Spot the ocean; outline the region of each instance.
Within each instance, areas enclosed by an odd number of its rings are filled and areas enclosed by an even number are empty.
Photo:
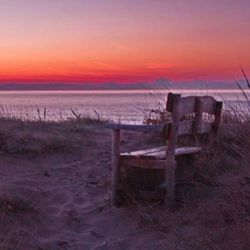
[[[112,91],[0,91],[0,116],[18,118],[25,120],[36,120],[40,119],[50,121],[59,121],[74,118],[73,112],[82,117],[100,118],[111,121],[134,124],[142,123],[152,109],[163,109],[165,105],[167,95],[170,90],[159,90],[155,91],[151,90],[116,90]],[[224,110],[229,109],[233,106],[240,110],[245,110],[246,106],[246,99],[242,94],[240,90],[225,90],[172,90],[173,93],[179,93],[183,95],[211,95],[225,103]]]

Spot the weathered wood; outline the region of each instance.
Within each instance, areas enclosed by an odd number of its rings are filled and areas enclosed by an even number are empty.
[[[185,97],[182,97],[181,100],[181,109],[180,116],[195,112],[196,100],[198,98],[199,98],[202,105],[202,112],[211,114],[215,114],[215,106],[217,102],[213,97],[209,96],[200,96],[202,97],[194,96],[189,96]]]
[[[186,97],[182,97],[180,102],[181,107],[180,116],[192,113],[195,111],[195,102],[197,97],[195,96],[188,96]]]
[[[120,201],[120,197],[119,192],[120,194],[119,185],[121,177],[120,160],[120,131],[119,129],[115,129],[113,130],[112,131],[112,204],[116,206],[119,205]]]
[[[175,188],[175,167],[176,169],[175,153],[176,143],[177,145],[178,128],[180,115],[181,101],[180,103],[181,97],[181,96],[176,94],[176,95],[171,94],[170,92],[168,99],[171,100],[171,104],[167,105],[167,108],[172,107],[172,122],[170,126],[169,127],[170,131],[169,132],[169,140],[167,141],[166,160],[165,177],[166,189],[165,200],[165,204],[167,208],[171,208],[173,205],[175,194],[174,196]]]
[[[200,98],[198,96],[195,101],[195,118],[193,124],[192,132],[195,134],[195,133],[199,133],[201,131],[202,115],[202,110],[203,106]]]
[[[193,129],[193,121],[182,121],[184,122],[179,122],[178,135],[178,136],[183,135],[187,135],[194,134]],[[211,132],[212,128],[212,123],[203,122],[203,120],[200,125],[199,132],[198,130],[197,134],[203,134]]]
[[[134,157],[139,156],[139,157],[142,156],[146,156],[150,154],[154,154],[157,155],[158,153],[163,151],[165,154],[166,150],[166,146],[160,146],[162,147],[158,147],[142,150],[133,151],[131,152],[121,153],[121,156],[136,156]]]
[[[183,122],[179,122],[178,133],[178,135],[185,135],[192,134],[192,132],[194,121],[181,121]]]
[[[171,112],[171,122],[172,124],[172,116],[173,100],[174,94],[170,93],[169,93],[167,97],[166,109],[170,114]],[[168,130],[166,131],[165,136],[166,142],[169,139],[170,135],[171,128],[171,124],[169,124],[168,126]]]
[[[143,150],[141,150],[130,152],[122,153],[120,154],[121,158],[126,159],[126,158],[141,159],[160,159],[158,160],[167,158],[166,157],[166,152],[167,148],[166,146],[162,146],[160,147]],[[202,148],[200,147],[191,147],[188,146],[184,147],[179,147],[175,149],[175,151],[174,155],[177,156],[183,155],[194,154],[202,151]],[[147,166],[144,167],[147,168]]]
[[[214,136],[217,136],[219,129],[221,121],[222,113],[223,103],[221,102],[217,102],[215,108],[215,120],[213,126],[213,130]]]
[[[194,134],[194,140],[195,144],[198,144],[199,140],[198,134],[202,132],[202,130],[201,132],[202,126],[203,104],[201,100],[201,98],[197,97],[195,101],[195,116],[192,129],[192,133]]]
[[[198,153],[202,151],[202,147],[190,147],[186,146],[188,147],[182,147],[176,148],[175,152],[175,156],[186,155],[194,154]]]
[[[107,124],[106,127],[109,128],[113,129],[128,130],[137,131],[154,132],[163,132],[166,126],[166,123],[162,125],[139,125],[121,124],[117,124],[113,123],[115,124]]]
[[[201,129],[200,134],[207,134],[211,132],[212,130],[213,124],[211,123],[202,122],[201,125]]]
[[[217,102],[214,97],[210,96],[203,96],[199,97],[201,101],[202,105],[202,112],[205,113],[211,114],[215,114],[215,107]]]

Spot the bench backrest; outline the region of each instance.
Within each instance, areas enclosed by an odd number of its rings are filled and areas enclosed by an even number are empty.
[[[182,97],[178,94],[169,93],[168,96],[166,110],[172,114],[172,124],[169,126],[168,139],[176,141],[179,135],[186,135],[210,134],[215,137],[216,137],[219,129],[221,118],[222,109],[223,103],[215,100],[212,96],[192,96]]]

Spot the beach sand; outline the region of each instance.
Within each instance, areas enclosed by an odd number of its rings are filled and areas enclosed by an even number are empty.
[[[0,249],[43,250],[70,249],[74,250],[95,249],[144,249],[148,250],[161,249],[202,249],[212,249],[220,241],[214,232],[206,233],[217,228],[213,224],[207,227],[196,218],[206,218],[207,209],[212,203],[216,196],[206,199],[197,209],[197,204],[177,211],[174,215],[163,212],[164,208],[159,209],[137,208],[130,206],[119,208],[112,207],[110,201],[111,179],[111,135],[109,130],[105,128],[103,124],[73,125],[58,125],[54,126],[42,125],[35,125],[32,131],[33,125],[12,122],[7,124],[1,124],[2,129],[1,140],[11,134],[15,137],[10,139],[16,145],[2,146],[0,158]],[[235,174],[226,177],[225,186],[242,180]],[[124,148],[132,148],[136,146],[125,142],[134,137],[132,134],[126,134],[123,143]],[[49,138],[55,138],[62,147],[57,147],[53,144],[44,144]],[[74,150],[68,150],[63,147],[63,139]],[[219,196],[221,192],[216,186],[211,189]],[[164,225],[164,230],[160,222],[162,218]],[[233,176],[233,180],[228,184],[228,180]],[[138,135],[139,142],[144,138]],[[29,146],[28,139],[33,146]],[[153,217],[154,212],[157,217]]]
[[[16,153],[2,154],[0,158],[0,202],[1,214],[0,249],[108,249],[145,249],[144,245],[148,245],[150,249],[155,249],[154,243],[158,245],[155,237],[159,234],[148,231],[141,227],[137,217],[133,211],[123,208],[118,209],[111,206],[110,201],[111,153],[111,142],[110,131],[101,126],[93,124],[91,128],[87,127],[87,131],[77,134],[82,142],[82,149],[80,142],[76,152],[66,153],[42,153],[34,156],[28,152],[18,154]],[[52,133],[55,131],[48,131],[45,136]],[[39,134],[34,128],[33,134]],[[43,133],[43,127],[40,132]]]

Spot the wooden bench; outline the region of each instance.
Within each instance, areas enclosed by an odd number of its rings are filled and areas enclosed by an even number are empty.
[[[112,201],[113,205],[119,205],[121,200],[120,193],[122,187],[121,184],[121,165],[128,165],[137,168],[160,169],[165,170],[165,203],[167,207],[171,207],[174,200],[176,156],[185,155],[190,155],[198,153],[202,151],[202,147],[199,143],[199,139],[200,135],[205,135],[212,140],[216,138],[218,132],[221,119],[222,108],[223,104],[217,101],[211,96],[195,96],[181,97],[181,95],[169,93],[168,95],[166,108],[169,113],[171,113],[170,120],[161,125],[137,125],[115,124],[109,124],[108,127],[113,129],[112,150]],[[166,145],[159,147],[149,149],[123,153],[120,152],[120,130],[129,130],[151,132],[161,132],[165,131],[166,137]],[[178,137],[184,135],[194,138],[195,145],[180,147],[177,146],[177,141]]]

